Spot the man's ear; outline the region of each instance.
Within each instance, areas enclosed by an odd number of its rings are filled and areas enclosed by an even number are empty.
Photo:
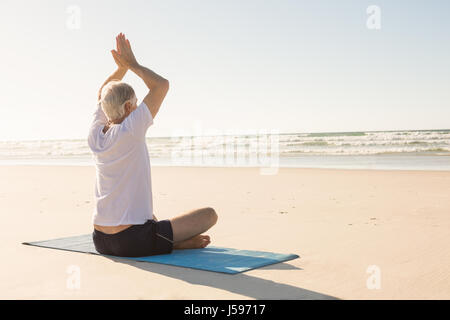
[[[132,109],[132,105],[130,101],[127,101],[125,104],[125,109],[126,113],[131,113]]]

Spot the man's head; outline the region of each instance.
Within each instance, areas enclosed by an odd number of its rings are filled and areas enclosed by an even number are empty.
[[[101,106],[103,111],[106,115],[109,120],[114,123],[120,123],[124,119],[133,111],[137,108],[137,99],[134,91],[132,87],[124,82],[118,81],[111,81],[102,89],[101,96]]]

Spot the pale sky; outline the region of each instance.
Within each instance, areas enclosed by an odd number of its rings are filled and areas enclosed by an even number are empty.
[[[116,35],[121,31],[129,38],[139,63],[170,80],[170,90],[147,136],[168,136],[172,134],[276,131],[283,132],[315,132],[450,129],[450,32],[450,1],[365,1],[235,0],[83,1],[7,1],[0,2],[0,26],[2,41],[0,56],[1,119],[0,140],[69,139],[86,139],[95,106],[98,89],[116,67],[109,51],[114,48]],[[371,30],[365,25],[370,15],[365,11],[369,5],[377,5],[381,10],[379,30]],[[146,93],[145,84],[130,71],[123,80],[134,86],[140,101]],[[80,9],[79,21],[67,11],[71,5]],[[67,22],[80,21],[79,28],[70,28]]]

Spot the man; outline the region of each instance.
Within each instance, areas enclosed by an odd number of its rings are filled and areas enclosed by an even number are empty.
[[[96,170],[95,200],[93,240],[98,253],[121,256],[143,256],[170,253],[173,249],[202,248],[210,244],[210,237],[202,234],[216,223],[217,215],[213,208],[207,207],[191,211],[171,219],[158,221],[153,213],[150,160],[145,138],[148,127],[152,124],[169,89],[169,81],[137,63],[129,41],[121,32],[116,38],[116,50],[111,51],[118,68],[104,83],[99,91],[97,107],[88,137],[88,143],[94,157]],[[143,80],[149,90],[141,104],[137,105],[137,98],[132,87],[121,81],[129,69]]]

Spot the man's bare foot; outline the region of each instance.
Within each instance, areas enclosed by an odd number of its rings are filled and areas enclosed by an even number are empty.
[[[178,242],[174,244],[174,249],[188,249],[203,248],[207,246],[210,242],[210,237],[207,235],[198,235],[184,241]]]

